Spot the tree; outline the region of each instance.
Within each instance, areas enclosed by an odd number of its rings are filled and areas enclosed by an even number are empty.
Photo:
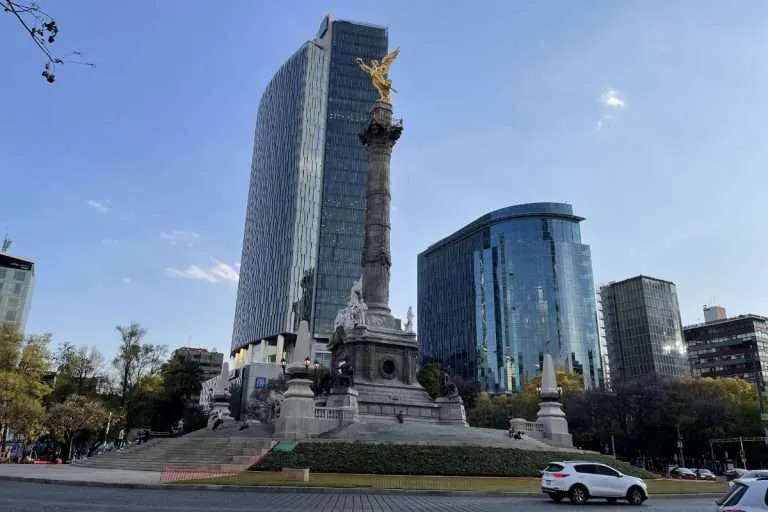
[[[102,354],[95,347],[89,348],[84,346],[78,347],[70,343],[62,343],[58,348],[53,357],[56,366],[57,376],[55,395],[56,401],[61,401],[71,394],[95,394],[98,390],[98,373],[102,366],[104,361]]]
[[[420,368],[417,374],[417,380],[433,399],[443,394],[443,370],[440,364],[432,362],[434,363],[428,363]]]
[[[54,405],[49,411],[46,422],[48,426],[57,437],[61,438],[69,445],[67,458],[71,459],[76,435],[85,431],[94,431],[106,426],[109,416],[108,412],[101,402],[81,395],[72,395],[62,403]]]
[[[59,31],[58,23],[34,2],[15,0],[0,0],[0,7],[8,14],[18,21],[44,55],[46,60],[42,74],[43,78],[49,83],[53,83],[56,79],[55,68],[57,64],[71,63],[94,67],[94,64],[79,60],[81,53],[75,50],[66,56],[55,56],[50,48],[56,41]]]
[[[192,396],[199,394],[204,378],[204,374],[198,362],[190,360],[178,356],[173,358],[163,365],[161,371],[164,391],[171,397],[185,403],[189,401]]]
[[[3,447],[8,429],[14,429],[17,433],[26,434],[32,432],[42,419],[44,412],[41,399],[51,391],[41,380],[48,367],[48,356],[47,347],[50,341],[50,335],[38,336],[30,336],[25,340],[15,324],[5,323],[0,326],[0,442]]]
[[[135,322],[127,326],[120,326],[116,327],[121,336],[121,344],[118,349],[118,353],[112,363],[119,373],[120,379],[120,387],[121,405],[125,406],[135,386],[146,374],[155,374],[160,370],[167,348],[161,345],[143,344],[141,342],[147,331]]]
[[[161,430],[169,430],[177,423],[179,419],[188,416],[187,412],[196,406],[190,398],[200,392],[204,376],[199,363],[187,360],[181,357],[175,357],[163,365],[160,372],[161,385],[155,392],[155,396],[148,400],[154,403],[152,418],[152,427]],[[152,377],[147,376],[142,380],[146,381]],[[147,399],[143,399],[143,403],[147,403]]]

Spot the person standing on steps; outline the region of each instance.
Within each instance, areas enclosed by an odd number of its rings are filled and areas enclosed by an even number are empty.
[[[216,419],[215,419],[213,424],[212,429],[214,432],[223,422],[223,413],[221,409],[219,409],[216,414]]]

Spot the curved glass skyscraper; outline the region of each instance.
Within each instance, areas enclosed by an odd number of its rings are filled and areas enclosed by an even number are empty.
[[[586,387],[601,387],[603,380],[590,249],[588,245],[582,244],[579,223],[584,219],[573,214],[571,205],[559,203],[534,203],[507,207],[487,214],[453,234],[432,245],[418,256],[418,331],[423,361],[438,361],[463,378],[476,380],[484,390],[492,392],[516,392],[540,371],[544,353],[551,353],[557,365],[564,370],[582,374]]]
[[[357,135],[378,95],[367,77],[356,67],[355,58],[379,59],[387,53],[388,37],[386,28],[337,20],[325,17],[316,38],[306,43],[284,63],[271,80],[262,96],[258,111],[231,351],[233,355],[248,346],[295,332],[301,320],[307,320],[314,336],[321,338],[330,334],[337,311],[344,306],[353,282],[360,277],[360,255],[363,239],[367,177],[367,156]]]

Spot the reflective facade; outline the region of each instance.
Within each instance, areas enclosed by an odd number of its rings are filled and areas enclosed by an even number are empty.
[[[367,180],[366,155],[356,136],[377,95],[371,83],[356,66],[355,57],[380,58],[387,52],[387,32],[385,28],[325,18],[315,39],[306,43],[281,66],[266,88],[259,105],[255,136],[232,345],[232,353],[260,340],[295,331],[301,320],[307,320],[314,335],[321,338],[329,334],[337,311],[344,306],[354,280],[359,278]]]
[[[346,305],[352,284],[361,276],[361,255],[364,237],[367,184],[367,153],[357,136],[368,118],[372,106],[379,97],[368,78],[355,63],[355,58],[380,59],[387,53],[388,37],[385,29],[354,23],[337,21],[332,24],[332,49],[330,57],[330,68],[321,215],[320,219],[317,281],[311,330],[317,337],[330,335],[338,310]]]
[[[418,328],[422,361],[439,361],[464,378],[476,379],[482,389],[492,392],[516,392],[539,373],[544,353],[550,352],[560,368],[583,375],[586,387],[601,387],[603,381],[590,248],[582,243],[579,224],[584,218],[574,216],[571,205],[559,203],[535,203],[508,207],[489,213],[455,233],[431,246],[418,256]]]
[[[641,275],[623,281],[610,283],[600,288],[600,296],[608,355],[611,371],[611,382],[614,387],[626,381],[641,378],[678,377],[691,375],[683,332],[675,283]]]

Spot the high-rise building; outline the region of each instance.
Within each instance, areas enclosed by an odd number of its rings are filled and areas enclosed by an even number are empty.
[[[302,45],[278,70],[263,93],[258,110],[231,354],[242,363],[257,345],[267,345],[277,361],[303,320],[307,320],[314,339],[325,340],[330,336],[337,311],[345,306],[352,284],[360,277],[367,182],[367,155],[357,135],[378,96],[369,79],[357,66],[355,58],[380,59],[388,52],[388,30],[383,27],[334,19],[328,15],[323,21],[316,37]]]
[[[750,314],[727,318],[718,318],[701,323],[684,327],[684,334],[693,375],[700,377],[726,377],[741,378],[753,383],[758,383],[764,391],[768,378],[768,317]]]
[[[180,358],[186,361],[192,361],[198,363],[203,373],[203,381],[219,376],[222,369],[224,358],[224,354],[202,348],[182,347],[173,351],[172,358]]]
[[[719,320],[723,320],[727,318],[727,314],[725,308],[721,306],[704,306],[703,310],[706,323],[713,322]]]
[[[641,275],[618,282],[612,282],[600,288],[600,295],[608,357],[610,362],[611,382],[613,386],[626,381],[639,378],[678,377],[691,375],[684,341],[676,287],[674,283],[651,277]]]
[[[16,324],[21,332],[25,332],[35,281],[35,265],[32,261],[9,255],[3,251],[0,255],[0,323],[10,322]],[[10,245],[7,240],[3,245],[4,250]]]
[[[507,207],[487,214],[429,247],[418,256],[418,330],[422,361],[436,361],[463,378],[476,380],[482,389],[497,393],[518,391],[540,372],[544,354],[550,352],[560,369],[582,374],[587,388],[601,387],[603,380],[590,247],[582,243],[579,223],[584,219],[573,214],[572,205],[559,203],[534,203]]]

